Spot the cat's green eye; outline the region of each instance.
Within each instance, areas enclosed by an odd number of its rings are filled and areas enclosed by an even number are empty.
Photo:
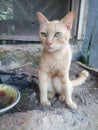
[[[43,32],[40,33],[42,37],[47,37],[47,34]]]
[[[60,32],[56,32],[54,36],[55,37],[60,37],[62,33]]]

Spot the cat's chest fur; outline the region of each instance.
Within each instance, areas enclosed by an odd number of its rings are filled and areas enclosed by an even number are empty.
[[[65,69],[69,67],[69,62],[71,59],[71,51],[68,47],[68,50],[63,50],[59,52],[53,53],[51,53],[43,52],[42,56],[40,60],[40,67],[43,71],[47,72],[50,76],[59,75],[64,72]]]

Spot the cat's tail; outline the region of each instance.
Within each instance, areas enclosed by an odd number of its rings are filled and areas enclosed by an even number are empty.
[[[71,81],[73,87],[78,86],[84,83],[84,82],[87,78],[89,76],[89,72],[85,70],[84,70],[78,75],[80,76],[76,79]]]

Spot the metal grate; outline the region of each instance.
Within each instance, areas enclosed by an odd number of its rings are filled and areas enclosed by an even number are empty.
[[[71,8],[71,6],[72,0],[50,0],[52,1],[44,0],[0,0],[0,40],[13,40],[18,41],[16,40],[29,41],[38,41],[38,23],[36,17],[36,12],[39,11],[43,12],[48,19],[49,17],[49,20],[58,19],[62,18]]]

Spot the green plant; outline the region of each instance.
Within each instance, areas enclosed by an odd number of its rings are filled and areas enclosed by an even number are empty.
[[[83,64],[87,65],[87,58],[83,55],[81,54],[80,58],[79,56],[79,62],[80,60]]]
[[[89,66],[90,53],[92,41],[93,31],[90,36],[90,38],[87,51],[87,65]]]
[[[39,65],[39,59],[38,58],[34,58],[33,63],[32,62],[33,67],[35,67]]]

